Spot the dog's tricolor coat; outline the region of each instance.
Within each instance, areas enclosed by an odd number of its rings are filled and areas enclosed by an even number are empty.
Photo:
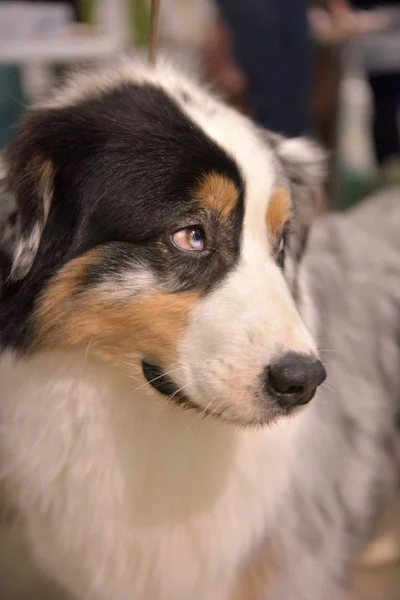
[[[18,207],[18,234],[10,257],[4,259],[0,309],[0,456],[0,470],[7,492],[23,520],[33,551],[47,569],[81,599],[130,600],[225,600],[234,592],[240,575],[260,547],[287,473],[296,421],[283,420],[273,427],[267,425],[309,399],[325,376],[312,341],[297,312],[288,283],[295,289],[293,264],[305,237],[300,217],[312,204],[313,188],[320,183],[321,151],[305,140],[287,140],[265,132],[165,64],[152,71],[140,65],[125,64],[93,74],[77,76],[48,102],[29,111],[5,157],[6,184]],[[288,245],[288,265],[284,265],[286,234],[291,225],[296,236]],[[301,356],[301,380],[294,378],[292,357]],[[282,371],[294,384],[282,389]],[[273,368],[282,357],[290,357],[280,365],[279,378]]]

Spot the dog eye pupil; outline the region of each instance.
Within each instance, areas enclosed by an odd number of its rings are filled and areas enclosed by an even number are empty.
[[[202,245],[203,241],[203,232],[199,229],[194,229],[189,233],[191,246],[197,249],[198,247]]]
[[[205,249],[206,241],[206,236],[203,228],[199,227],[187,227],[175,232],[172,236],[172,241],[175,246],[180,249],[186,251],[202,251]]]

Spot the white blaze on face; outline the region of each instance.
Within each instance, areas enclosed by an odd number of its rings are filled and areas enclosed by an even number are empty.
[[[237,266],[213,291],[201,299],[192,312],[186,336],[179,348],[179,363],[183,368],[176,379],[190,399],[200,406],[234,421],[244,423],[268,421],[274,408],[272,402],[267,399],[262,377],[269,363],[281,352],[293,351],[311,354],[315,352],[315,345],[298,314],[286,282],[272,254],[273,240],[269,239],[267,214],[270,203],[281,183],[282,172],[272,151],[260,136],[259,132],[249,120],[231,109],[216,102],[212,112],[204,111],[201,106],[193,104],[182,108],[204,128],[204,131],[235,160],[243,177],[245,210],[241,239],[240,255]]]
[[[193,311],[186,338],[180,347],[180,362],[184,366],[186,391],[195,402],[211,411],[222,412],[228,418],[245,421],[268,420],[267,416],[259,416],[266,409],[258,400],[265,392],[262,385],[262,375],[268,365],[279,353],[294,351],[312,354],[315,350],[315,346],[298,313],[283,275],[272,254],[272,246],[267,229],[267,213],[269,201],[273,194],[275,178],[272,173],[264,173],[262,180],[246,187],[245,211],[238,264],[213,292],[203,298]]]

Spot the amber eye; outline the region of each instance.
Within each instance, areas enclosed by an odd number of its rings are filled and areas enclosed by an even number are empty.
[[[184,251],[199,252],[206,250],[206,236],[205,232],[203,228],[199,226],[190,226],[177,231],[171,236],[172,241],[175,246],[179,249]]]

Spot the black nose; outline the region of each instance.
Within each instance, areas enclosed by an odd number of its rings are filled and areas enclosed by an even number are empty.
[[[291,352],[282,355],[268,366],[266,370],[266,379],[265,381],[268,395],[273,397],[282,408],[289,408],[299,405],[305,404],[312,399],[318,386],[323,383],[326,378],[326,372],[322,363],[318,358],[309,355]]]

